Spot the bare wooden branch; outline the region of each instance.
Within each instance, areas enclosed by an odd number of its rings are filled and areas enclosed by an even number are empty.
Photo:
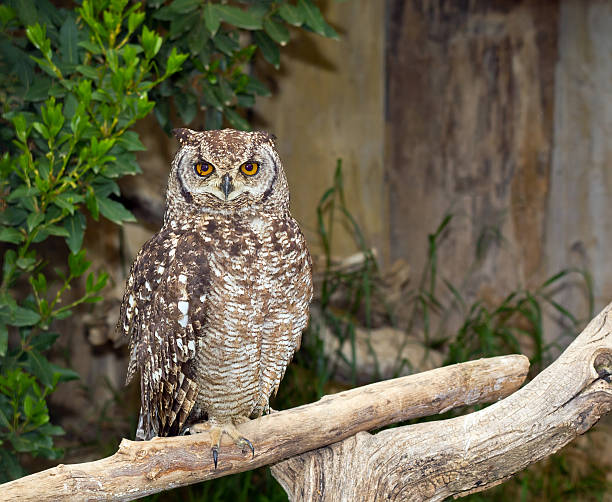
[[[3,499],[25,501],[90,500],[131,500],[145,495],[258,467],[345,439],[361,431],[370,430],[412,418],[436,414],[461,405],[496,401],[510,394],[520,386],[527,374],[529,363],[524,356],[513,355],[469,362],[370,385],[324,397],[315,403],[272,414],[239,426],[241,433],[255,444],[255,458],[246,452],[241,452],[231,443],[222,445],[217,471],[213,467],[208,433],[172,438],[160,438],[145,442],[135,442],[124,439],[115,455],[95,462],[59,466],[0,486]]]
[[[335,501],[372,500],[435,501],[464,495],[489,488],[507,479],[530,464],[550,455],[590,428],[606,413],[612,409],[612,303],[594,319],[558,360],[523,388],[506,399],[478,412],[448,420],[424,423],[387,430],[374,435],[362,432],[336,444],[291,458],[273,467],[272,472],[288,493],[292,501]]]

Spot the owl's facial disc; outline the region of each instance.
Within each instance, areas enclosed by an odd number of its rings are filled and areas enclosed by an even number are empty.
[[[277,198],[275,186],[280,178],[284,179],[281,165],[272,140],[269,135],[261,133],[247,133],[228,130],[197,133],[192,131],[192,136],[181,142],[181,147],[176,157],[174,175],[178,185],[178,190],[189,205],[202,211],[233,210],[249,207],[256,208],[262,203]]]

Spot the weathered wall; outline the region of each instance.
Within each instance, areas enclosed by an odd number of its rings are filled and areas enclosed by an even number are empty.
[[[612,297],[612,267],[610,263],[610,247],[612,240],[612,127],[612,3],[600,0],[593,1],[567,0],[560,5],[559,56],[555,81],[555,116],[554,143],[548,205],[545,246],[546,252],[546,268],[552,271],[569,265],[586,266],[593,275],[596,311],[607,304]],[[567,293],[565,300],[569,305],[579,308],[584,306],[584,302],[575,290]]]
[[[281,52],[281,75],[262,65],[258,69],[279,83],[272,98],[257,100],[255,127],[268,129],[278,135],[278,147],[286,169],[292,195],[292,212],[301,224],[312,249],[316,250],[319,243],[316,231],[316,205],[326,189],[331,186],[337,158],[342,158],[347,204],[372,244],[384,258],[389,246],[387,183],[384,167],[384,16],[385,2],[369,0],[352,0],[348,2],[328,2],[323,9],[325,17],[339,32],[341,39],[337,41],[310,34],[293,32],[292,42]],[[335,240],[334,252],[340,256],[356,252],[351,236],[345,235]]]
[[[422,269],[426,259],[427,235],[434,231],[446,212],[456,215],[452,228],[440,249],[440,272],[456,284],[461,284],[468,272],[468,288],[473,293],[501,299],[508,291],[541,279],[550,160],[552,147],[554,74],[557,51],[557,2],[480,1],[464,2],[423,0],[415,2],[390,0],[387,57],[388,92],[387,101],[388,165],[390,176],[391,257],[405,257],[417,272]],[[479,269],[470,269],[474,261],[475,245],[486,229],[500,229],[505,239],[491,248]]]

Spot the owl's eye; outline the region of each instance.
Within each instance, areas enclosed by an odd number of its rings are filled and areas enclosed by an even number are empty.
[[[250,161],[243,164],[242,164],[240,168],[242,173],[247,176],[251,176],[255,175],[258,171],[259,170],[259,166],[258,162]]]
[[[202,177],[210,175],[214,171],[214,167],[211,163],[207,162],[199,162],[194,165],[194,169],[197,175],[202,176]]]

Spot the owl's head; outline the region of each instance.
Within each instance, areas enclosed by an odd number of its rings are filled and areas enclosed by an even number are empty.
[[[180,142],[180,148],[173,160],[168,189],[168,207],[179,211],[190,210],[213,212],[230,212],[246,208],[260,208],[267,205],[277,207],[284,206],[288,207],[289,199],[286,179],[281,162],[275,147],[274,136],[265,132],[245,132],[229,129],[199,132],[183,128],[172,131]]]

